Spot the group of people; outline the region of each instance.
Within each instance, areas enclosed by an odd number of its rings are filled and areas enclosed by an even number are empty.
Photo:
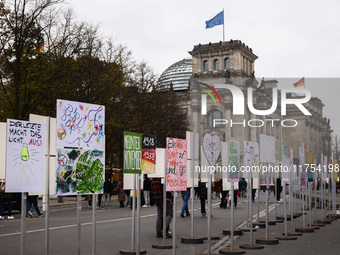
[[[5,187],[6,185],[4,181],[0,183],[0,198],[1,202],[0,205],[0,220],[1,220],[5,219],[4,214],[4,210],[7,203],[7,218],[10,220],[15,218],[12,214],[12,210],[13,194],[11,193],[6,193],[5,191]],[[39,207],[38,206],[38,195],[29,195],[27,196],[26,207],[26,217],[30,217],[32,218],[35,216],[33,215],[34,209],[37,213],[38,217],[40,217],[44,216],[44,213],[40,211]]]
[[[105,180],[104,185],[104,190],[103,194],[98,194],[98,197],[97,208],[105,208],[106,206],[106,201],[107,203],[107,208],[110,208],[111,206],[111,197],[113,194],[114,188],[113,183],[112,183],[110,178],[109,178]],[[92,195],[88,195],[88,207],[91,208],[92,208]],[[117,189],[118,191],[118,187],[121,187],[122,189],[122,183],[118,183]],[[104,201],[102,206],[102,200]],[[103,198],[104,196],[104,200]]]

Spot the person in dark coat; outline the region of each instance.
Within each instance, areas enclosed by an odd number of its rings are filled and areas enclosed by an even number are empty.
[[[202,218],[205,218],[206,212],[205,206],[205,202],[207,198],[207,190],[206,183],[204,183],[200,181],[199,182],[199,193],[201,204],[201,212]]]
[[[150,207],[150,198],[151,186],[151,182],[147,175],[144,176],[143,188],[145,204],[144,203],[143,207]]]
[[[110,208],[111,196],[113,193],[113,185],[110,178],[108,178],[104,183],[104,199],[103,208],[105,208],[106,200],[108,200],[108,208]]]
[[[124,207],[125,195],[123,187],[123,182],[121,181],[119,181],[117,187],[118,201],[120,202],[120,206],[121,208]]]
[[[277,201],[280,201],[281,193],[282,192],[281,179],[279,178],[277,178],[276,183],[277,186],[276,187],[277,192],[276,197]]]
[[[163,232],[162,234],[163,228],[163,184],[161,184],[161,179],[159,178],[153,178],[151,184],[151,192],[154,199],[155,204],[157,207],[156,231],[156,237],[159,238],[163,237]],[[165,233],[168,238],[171,238],[172,236],[170,229],[170,224],[173,217],[173,210],[172,193],[170,192],[166,192],[166,231]]]
[[[8,219],[14,219],[14,217],[12,215],[12,199],[13,197],[11,193],[5,193],[5,182],[2,182],[0,185],[1,186],[0,193],[0,201],[1,199],[0,208],[0,219],[4,219],[3,213],[5,206],[6,202],[8,206]]]
[[[227,206],[227,198],[229,191],[224,191],[223,188],[223,179],[221,178],[218,183],[219,188],[222,196],[221,195],[221,199],[220,208],[224,208],[224,210]]]

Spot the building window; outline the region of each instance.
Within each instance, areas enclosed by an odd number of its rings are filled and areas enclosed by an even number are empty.
[[[219,70],[219,60],[217,59],[215,59],[213,63],[214,65],[214,70]]]
[[[204,71],[208,71],[208,62],[209,61],[205,60],[203,62],[203,69]]]
[[[224,61],[224,67],[225,69],[229,69],[230,67],[230,62],[229,58],[225,58]]]
[[[207,115],[207,126],[212,127],[214,126],[214,120],[217,119],[224,119],[224,115],[221,111],[217,110],[214,110],[210,111]],[[220,127],[224,125],[222,124],[219,124],[215,125],[215,127]]]

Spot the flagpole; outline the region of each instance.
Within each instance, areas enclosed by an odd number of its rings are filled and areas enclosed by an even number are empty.
[[[224,7],[223,9],[223,42],[225,42],[225,29],[224,25],[225,21],[224,14]]]

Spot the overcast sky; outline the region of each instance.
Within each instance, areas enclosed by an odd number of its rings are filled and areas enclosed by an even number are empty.
[[[313,96],[319,97],[325,103],[324,115],[331,119],[331,126],[340,137],[339,105],[340,80],[328,79],[319,84],[308,82],[308,78],[338,78],[340,70],[340,14],[340,0],[287,0],[283,1],[271,0],[242,0],[238,1],[214,0],[210,1],[204,0],[67,0],[79,20],[86,20],[95,24],[99,24],[104,35],[116,38],[117,42],[125,45],[132,51],[134,59],[138,61],[144,60],[159,75],[172,64],[184,58],[189,56],[188,51],[192,50],[194,45],[223,41],[223,25],[205,30],[205,21],[210,19],[224,9],[225,15],[225,40],[240,40],[253,49],[254,53],[259,57],[255,63],[255,74],[257,78],[295,77],[299,79],[306,76],[306,89],[310,90]]]

